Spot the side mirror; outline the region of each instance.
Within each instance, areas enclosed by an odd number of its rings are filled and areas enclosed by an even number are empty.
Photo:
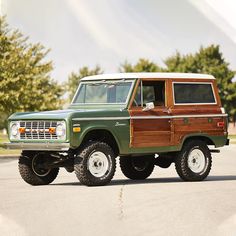
[[[147,111],[153,109],[154,109],[154,103],[152,102],[148,102],[150,103],[146,103],[146,107],[141,110],[143,111]]]

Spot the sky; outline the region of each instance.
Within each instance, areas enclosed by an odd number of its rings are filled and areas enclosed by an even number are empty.
[[[147,58],[163,66],[163,60],[177,51],[184,54],[197,52],[200,46],[207,46],[213,43],[219,44],[225,58],[230,63],[231,69],[236,70],[236,0],[230,0],[117,0],[0,0],[1,9],[0,14],[7,16],[7,20],[11,28],[18,28],[25,35],[29,36],[29,41],[33,43],[39,42],[51,50],[47,58],[53,61],[54,69],[51,76],[58,81],[66,81],[72,71],[76,72],[83,66],[94,67],[99,64],[106,73],[118,72],[118,68],[126,60],[134,64],[140,58]]]

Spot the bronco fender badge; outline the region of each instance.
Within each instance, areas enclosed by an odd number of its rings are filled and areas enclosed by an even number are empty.
[[[116,121],[115,126],[126,126],[126,124],[117,122]]]

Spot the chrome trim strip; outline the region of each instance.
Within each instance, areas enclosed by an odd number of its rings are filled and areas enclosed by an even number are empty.
[[[229,115],[227,114],[201,114],[199,115],[176,115],[170,116],[172,115],[166,116],[141,116],[123,117],[93,117],[87,118],[89,117],[83,118],[74,118],[71,120],[76,121],[85,121],[102,120],[115,120],[113,121],[120,120],[138,119],[166,119],[183,118],[187,118],[210,117],[226,117]]]
[[[13,142],[9,143],[4,143],[5,148],[8,149],[13,149],[30,150],[38,150],[45,151],[43,150],[50,151],[68,151],[70,147],[70,144],[68,143],[32,143],[16,142]]]
[[[229,115],[227,114],[203,114],[201,115],[176,115],[170,116],[172,115],[168,116],[134,116],[130,118],[133,119],[167,119],[184,118],[199,118],[204,117],[202,118],[207,117],[226,117]]]
[[[84,121],[97,120],[128,120],[131,118],[129,117],[92,117],[88,118],[73,118],[72,121],[82,121],[80,120]]]

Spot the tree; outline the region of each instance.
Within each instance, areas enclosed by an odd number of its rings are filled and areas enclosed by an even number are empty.
[[[179,52],[165,60],[165,63],[167,67],[166,71],[175,72],[184,72],[201,73],[205,73],[213,75],[217,79],[217,83],[222,103],[227,112],[232,116],[236,116],[236,83],[232,81],[235,75],[235,71],[231,70],[228,62],[226,62],[220,50],[219,45],[211,45],[205,48],[201,47],[197,53],[184,55],[181,56]]]
[[[134,65],[131,64],[126,61],[122,64],[121,65],[119,69],[120,72],[157,72],[162,71],[162,68],[158,66],[158,65],[153,62],[146,59],[140,58],[136,64]]]
[[[19,31],[10,29],[4,17],[0,18],[0,114],[8,115],[14,112],[21,111],[30,111],[47,110],[59,108],[62,103],[61,97],[63,93],[63,89],[56,82],[51,79],[50,74],[53,68],[52,66],[52,62],[45,59],[49,51],[44,48],[40,43],[32,44],[28,42],[28,37],[23,36]]]
[[[103,72],[100,67],[100,66],[97,65],[94,69],[90,69],[86,66],[80,68],[78,73],[73,72],[69,75],[68,79],[67,88],[68,86],[69,96],[70,101],[71,101],[77,89],[81,79],[84,77],[94,75],[103,73]]]

